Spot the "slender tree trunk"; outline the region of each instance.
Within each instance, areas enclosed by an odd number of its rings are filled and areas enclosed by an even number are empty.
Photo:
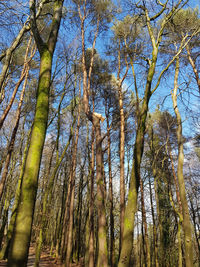
[[[72,243],[73,235],[73,216],[74,206],[75,188],[75,174],[77,162],[77,150],[79,134],[80,122],[80,104],[79,106],[78,119],[76,132],[76,136],[74,146],[72,159],[72,163],[71,178],[70,177],[71,182],[69,190],[70,190],[70,197],[69,202],[70,200],[69,217],[69,224],[67,234],[67,248],[66,253],[65,266],[68,267],[69,267],[72,250],[72,246],[73,242]]]
[[[0,129],[1,129],[6,118],[10,110],[15,99],[16,94],[20,86],[24,79],[25,78],[24,86],[22,87],[26,87],[27,79],[29,71],[29,63],[32,59],[35,53],[34,54],[33,49],[30,57],[28,60],[29,49],[31,45],[32,39],[32,37],[31,36],[28,42],[24,59],[24,63],[23,68],[21,72],[21,75],[14,89],[10,100],[9,103],[1,116],[0,121]]]
[[[178,228],[177,232],[178,244],[178,266],[181,267],[182,267],[183,263],[182,256],[182,237],[181,239],[182,225],[183,220],[182,211],[182,206],[179,191],[177,177],[174,166],[173,157],[172,157],[170,144],[168,144],[167,149],[168,149],[171,162],[172,169],[174,181],[176,189],[176,194],[178,205],[178,209],[176,208],[174,203],[173,200],[172,195],[170,190],[170,201],[174,210],[178,217]]]
[[[124,171],[124,167],[125,149],[124,151],[125,143],[125,120],[123,104],[123,98],[122,85],[128,73],[128,67],[127,56],[125,53],[126,69],[126,70],[122,78],[123,79],[120,79],[121,65],[121,43],[119,39],[118,56],[118,71],[117,75],[118,87],[118,98],[120,114],[120,146],[119,150],[120,160],[120,229],[119,250],[119,257],[121,256],[120,255],[122,244],[123,235],[124,227],[125,204],[125,184]]]
[[[26,23],[24,25],[15,39],[11,46],[6,51],[4,55],[1,55],[0,61],[2,58],[6,58],[5,59],[2,70],[0,77],[0,103],[1,103],[4,97],[4,85],[6,78],[7,73],[9,68],[10,62],[14,51],[17,47],[21,41],[22,38],[24,34],[27,30],[30,30],[30,26],[29,28]]]
[[[67,236],[66,241],[67,239],[66,247],[67,245],[66,252],[65,267],[69,267],[70,266],[71,256],[73,244],[73,214],[74,206],[75,188],[75,177],[72,177],[71,186],[70,200],[69,213],[68,227],[67,232]]]
[[[1,200],[4,189],[6,183],[7,173],[8,175],[8,170],[12,153],[14,149],[14,145],[17,132],[19,125],[21,110],[22,105],[25,92],[27,82],[29,71],[29,69],[27,68],[25,77],[26,76],[25,80],[21,94],[20,99],[18,106],[18,108],[16,114],[16,119],[14,128],[12,134],[10,142],[8,146],[8,152],[6,157],[5,164],[3,171],[1,180],[0,185],[0,200]]]
[[[192,57],[190,51],[189,45],[187,45],[186,48],[188,56],[189,61],[192,67],[193,71],[194,72],[196,81],[198,86],[199,92],[200,94],[200,79],[196,64],[195,63],[195,62]]]
[[[150,96],[150,89],[147,84],[147,88],[145,94],[145,99],[144,99],[140,117],[138,119],[138,128],[136,134],[136,140],[134,149],[133,164],[131,174],[129,191],[128,196],[128,200],[125,212],[124,226],[124,230],[122,246],[118,267],[128,267],[131,255],[132,249],[134,224],[134,220],[135,214],[137,210],[137,204],[138,192],[140,180],[140,168],[144,145],[144,139],[146,119],[148,107],[148,104]]]
[[[57,155],[56,164],[50,177],[48,185],[46,190],[44,194],[44,197],[42,207],[42,223],[39,235],[39,239],[36,248],[36,254],[34,266],[36,267],[39,266],[39,262],[42,248],[44,236],[44,232],[46,224],[47,208],[48,203],[51,204],[52,196],[53,192],[53,188],[56,175],[64,157],[70,144],[73,132],[73,127],[75,123],[75,116],[72,123],[72,124],[70,128],[70,132],[67,144],[65,146],[60,158]],[[56,144],[58,150],[58,140],[60,132],[58,131],[57,142]],[[50,160],[49,173],[50,171],[51,165],[51,161]],[[59,129],[60,126],[58,126],[58,129]],[[47,178],[49,175],[48,173]],[[52,156],[53,158],[53,153]]]
[[[87,231],[86,235],[87,235],[86,241],[86,245],[87,249],[86,250],[85,261],[85,265],[90,267],[94,267],[95,266],[94,253],[94,171],[95,161],[94,132],[94,125],[92,125],[91,142],[91,160],[90,157],[90,150],[88,153],[88,157],[90,161],[90,167],[88,179],[88,192],[89,214],[88,218]],[[94,106],[93,104],[93,108],[94,110]]]
[[[113,187],[112,182],[113,184],[112,177],[111,160],[111,146],[110,133],[108,117],[107,118],[107,123],[108,141],[108,158],[109,176],[109,192],[110,210],[110,249],[109,247],[110,254],[110,266],[113,267],[115,262],[115,247],[114,230],[114,222],[113,205]]]
[[[158,256],[158,249],[157,236],[157,232],[156,225],[155,216],[153,204],[152,190],[151,183],[150,179],[149,178],[149,183],[150,195],[151,211],[152,215],[153,227],[153,242],[154,258],[154,265],[155,267],[159,267]]]
[[[24,150],[24,154],[21,166],[21,169],[17,185],[17,188],[15,194],[15,198],[13,206],[12,211],[10,222],[8,228],[6,239],[2,249],[0,253],[0,259],[6,259],[8,256],[8,252],[11,240],[13,234],[16,217],[17,213],[17,209],[19,204],[21,187],[23,174],[24,172],[25,163],[27,155],[28,146],[30,137],[31,130],[30,128],[28,135],[26,144]]]
[[[94,257],[94,173],[95,159],[94,134],[94,126],[92,126],[92,135],[91,154],[91,167],[90,186],[90,197],[89,216],[89,238],[89,267],[94,267],[95,262]]]
[[[185,183],[183,173],[183,168],[184,158],[183,145],[182,126],[182,122],[180,113],[178,109],[177,102],[178,79],[179,69],[179,60],[177,57],[176,64],[174,83],[174,89],[172,93],[172,97],[174,110],[177,120],[177,130],[178,152],[178,163],[177,172],[179,187],[180,197],[182,206],[183,218],[184,244],[185,242],[185,253],[186,267],[192,267],[193,265],[193,252],[192,233],[189,210],[186,196]]]
[[[80,178],[78,188],[78,199],[76,211],[76,221],[75,225],[76,229],[75,240],[75,247],[74,251],[76,262],[79,262],[81,250],[82,250],[81,234],[82,222],[82,216],[83,192],[83,182],[84,176],[85,160],[83,164],[81,167]]]
[[[190,197],[190,202],[192,217],[194,228],[194,232],[196,240],[198,252],[199,265],[200,267],[200,241],[198,228],[197,224],[198,225],[196,221],[196,214],[193,202],[193,199],[191,195]]]
[[[98,221],[98,252],[98,256],[97,267],[103,267],[101,266],[107,267],[108,265],[108,253],[107,244],[106,223],[106,216],[104,200],[105,192],[102,169],[103,168],[102,155],[102,142],[100,124],[100,119],[97,117],[93,116],[93,121],[95,129],[96,139],[96,170],[97,192],[97,198],[96,203],[97,201]]]
[[[124,223],[125,207],[125,190],[124,171],[124,160],[125,154],[124,150],[125,142],[125,131],[124,133],[125,123],[124,113],[123,104],[123,97],[121,85],[119,89],[118,88],[119,95],[119,99],[120,117],[120,241],[119,252],[120,254],[124,227]]]
[[[51,169],[53,157],[55,149],[56,148],[53,148],[50,155],[50,159],[48,163],[47,172],[47,174],[45,170],[45,175],[43,176],[47,178],[43,179],[42,188],[42,192],[44,195],[44,197],[41,197],[41,201],[42,203],[40,208],[41,210],[41,215],[37,216],[39,217],[38,222],[40,228],[39,233],[39,237],[37,238],[35,250],[35,256],[34,267],[38,267],[39,265],[40,257],[43,243],[44,233],[44,229],[46,225],[46,219],[47,213],[46,215],[47,199],[49,194],[52,189],[52,188],[50,185],[51,180],[47,186],[46,190],[45,192],[44,188],[45,183],[48,183],[48,181]]]
[[[2,246],[2,240],[3,242],[5,228],[8,221],[8,213],[9,209],[10,201],[8,194],[8,190],[7,193],[7,194],[4,205],[3,216],[1,218],[2,224],[1,222],[0,235],[0,249]]]
[[[146,217],[146,213],[144,199],[144,193],[143,182],[141,178],[140,182],[141,196],[142,213],[144,228],[145,233],[144,234],[144,243],[146,250],[146,255],[145,259],[146,263],[146,266],[149,267],[151,266],[150,251],[149,242],[148,231]]]

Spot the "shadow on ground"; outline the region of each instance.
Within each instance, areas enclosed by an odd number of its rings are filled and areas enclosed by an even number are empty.
[[[52,257],[46,252],[43,252],[41,256],[41,258],[39,266],[42,267],[53,267],[58,266],[56,267],[61,267],[63,266],[59,261]],[[35,252],[33,247],[30,247],[29,252],[28,264],[27,267],[33,267],[34,265],[35,256]],[[0,267],[6,267],[6,261],[0,261]]]

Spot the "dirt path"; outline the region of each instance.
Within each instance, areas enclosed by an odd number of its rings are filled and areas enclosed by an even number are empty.
[[[59,260],[52,257],[50,255],[47,250],[46,252],[42,252],[40,260],[40,262],[39,266],[42,267],[63,267],[63,266]],[[35,254],[35,250],[33,246],[31,246],[29,250],[28,264],[27,267],[32,267],[34,266]],[[79,264],[72,263],[70,267],[83,267],[83,259],[82,259]],[[0,261],[0,267],[7,267],[7,262],[5,261]]]
[[[53,267],[57,266],[58,267],[62,267],[62,265],[58,262],[56,262],[56,259],[51,257],[48,253],[43,252],[41,256],[40,265],[38,266],[43,267]],[[30,247],[29,254],[28,263],[27,267],[33,267],[34,265],[35,255],[35,251],[33,247]],[[6,266],[6,261],[0,261],[0,267],[6,267],[7,265]]]

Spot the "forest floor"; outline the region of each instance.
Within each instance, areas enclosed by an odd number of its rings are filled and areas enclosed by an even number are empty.
[[[60,260],[53,257],[52,257],[48,251],[43,251],[41,255],[41,257],[39,266],[42,267],[56,267],[54,266],[60,267],[64,267],[64,265],[62,265]],[[35,250],[33,246],[31,246],[29,250],[28,264],[27,267],[32,267],[34,266],[35,254]],[[6,267],[7,262],[4,260],[5,261],[0,261],[0,267]],[[71,266],[69,267],[81,267],[84,265],[78,264],[71,264]]]

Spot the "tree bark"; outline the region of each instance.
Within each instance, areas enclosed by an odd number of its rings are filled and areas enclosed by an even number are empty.
[[[192,232],[188,204],[186,195],[185,184],[183,173],[184,154],[183,147],[182,125],[182,122],[180,113],[177,104],[177,96],[178,84],[179,64],[179,60],[177,57],[176,64],[174,83],[174,88],[172,94],[173,106],[177,121],[177,130],[178,152],[178,163],[177,172],[179,187],[180,197],[182,206],[183,218],[184,244],[185,242],[185,256],[186,266],[188,267],[192,267],[193,265],[193,251]]]
[[[110,220],[110,226],[109,224],[110,230],[110,235],[109,252],[110,266],[113,267],[115,262],[115,248],[114,229],[114,223],[113,204],[113,188],[112,173],[111,154],[111,139],[110,134],[109,117],[109,113],[107,109],[106,110],[107,129],[108,137],[108,142],[107,140],[108,146],[107,152],[108,156],[108,162],[109,180],[109,198]]]
[[[66,237],[67,243],[67,248],[66,253],[65,266],[68,267],[69,267],[70,263],[71,255],[72,251],[72,247],[73,241],[72,242],[73,236],[73,216],[74,206],[75,188],[75,174],[77,162],[77,150],[79,134],[80,122],[80,106],[79,104],[78,119],[76,133],[72,158],[72,167],[70,176],[71,176],[70,180],[71,182],[69,186],[70,193],[70,197],[69,202],[70,202],[69,211],[69,224],[67,232],[67,239]]]
[[[146,244],[144,244],[146,248],[146,260],[145,258],[146,264],[144,264],[148,267],[152,266],[151,265],[150,252],[149,242],[148,231],[146,217],[146,213],[144,199],[144,193],[143,182],[141,178],[140,182],[141,194],[141,199],[142,213],[144,228],[145,233],[144,234],[144,243]]]
[[[33,128],[31,135],[30,144],[26,161],[24,174],[22,183],[22,187],[20,199],[20,202],[16,219],[16,223],[11,244],[11,246],[8,258],[8,267],[25,267],[27,264],[28,256],[28,252],[30,244],[33,218],[36,197],[38,184],[38,178],[42,154],[46,133],[48,119],[49,103],[49,94],[51,82],[51,77],[52,61],[62,14],[62,9],[63,1],[59,1],[55,2],[54,9],[54,13],[50,32],[47,45],[43,42],[37,30],[36,20],[33,20],[32,29],[40,55],[40,69],[38,86],[37,91],[37,98],[35,115],[34,119]],[[31,10],[35,13],[34,3],[31,3]]]
[[[102,155],[102,142],[100,124],[100,119],[94,116],[93,117],[93,121],[95,129],[96,145],[96,173],[97,191],[97,195],[96,197],[98,217],[98,245],[99,247],[98,252],[98,256],[97,267],[103,267],[101,266],[107,267],[108,265],[108,253],[107,244],[106,223],[106,216],[104,200],[105,192],[102,169],[103,168]]]
[[[13,130],[12,134],[8,147],[8,152],[6,157],[5,164],[3,171],[2,176],[0,183],[0,200],[1,200],[6,182],[7,175],[11,157],[14,149],[15,140],[17,132],[19,125],[21,110],[22,105],[25,92],[28,76],[29,72],[29,68],[28,67],[25,73],[25,80],[21,94],[20,99],[17,110],[16,115],[15,125]]]
[[[188,59],[192,67],[195,77],[198,87],[199,91],[200,94],[200,79],[196,65],[194,60],[191,55],[189,45],[187,45],[186,48],[188,56]]]

